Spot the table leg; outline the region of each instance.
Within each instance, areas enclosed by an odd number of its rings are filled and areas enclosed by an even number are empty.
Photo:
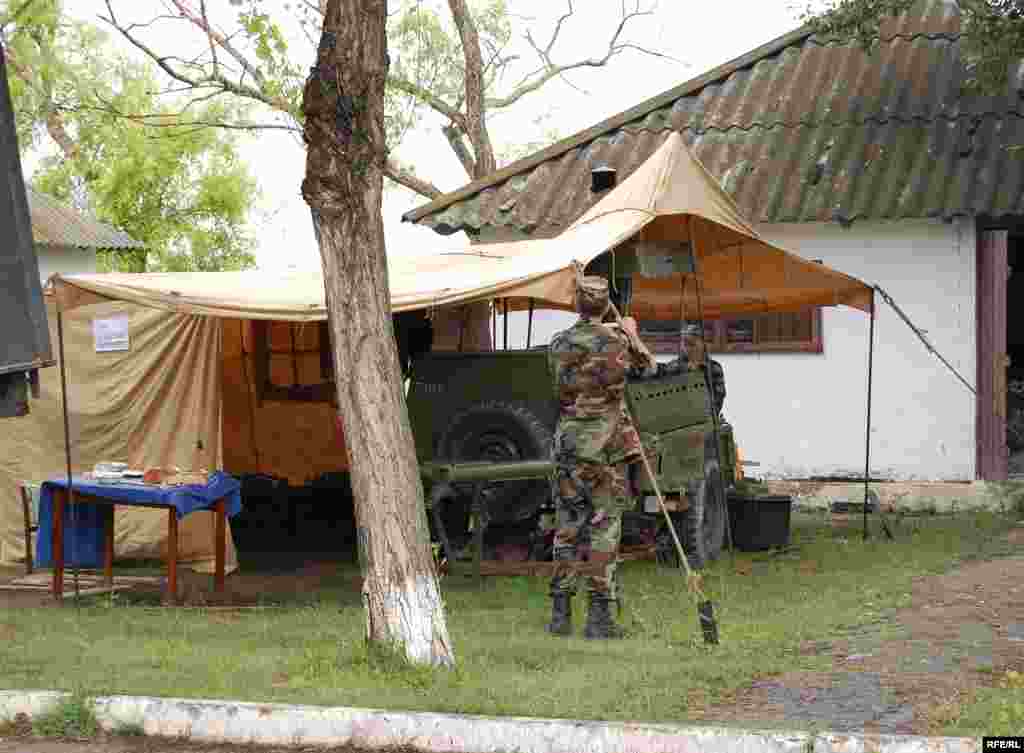
[[[167,556],[168,578],[168,598],[172,604],[178,604],[177,573],[178,547],[178,522],[176,509],[172,507],[168,509],[168,535]]]
[[[218,594],[223,594],[225,587],[226,532],[226,507],[224,499],[220,499],[215,504],[215,589]]]
[[[64,513],[66,505],[67,494],[66,490],[58,488],[53,491],[52,551],[53,559],[53,594],[56,600],[62,601],[64,586]]]
[[[111,504],[107,506],[105,510],[104,551],[104,578],[107,585],[112,587],[113,583],[114,538],[115,516],[115,506]]]
[[[33,528],[31,509],[32,501],[27,488],[23,485],[20,490],[23,507],[23,509],[26,549],[26,574],[31,575],[34,569],[33,550],[32,538]]]

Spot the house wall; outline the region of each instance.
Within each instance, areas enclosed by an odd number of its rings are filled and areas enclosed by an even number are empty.
[[[761,464],[747,470],[750,474],[774,479],[864,475],[868,318],[864,313],[842,307],[823,310],[824,354],[741,354],[716,356],[724,367],[728,393],[724,412],[734,427],[744,458]],[[972,385],[975,380],[975,229],[972,221],[917,220],[884,222],[856,222],[847,230],[834,223],[764,224],[758,230],[773,243],[884,288],[939,351]],[[890,307],[879,299],[876,317],[871,475],[895,480],[967,481],[975,478],[975,402],[972,394],[935,358]],[[552,333],[571,324],[575,316],[549,311],[535,313],[532,344],[547,343]],[[525,314],[510,314],[510,347],[525,345]],[[502,325],[499,318],[497,347],[502,347]]]
[[[823,311],[824,355],[762,354],[721,356],[729,391],[725,414],[734,423],[744,458],[762,463],[755,475],[783,478],[862,474],[864,467],[868,317],[843,307]],[[759,229],[768,239],[807,258],[814,259],[885,289],[951,364],[973,385],[976,367],[975,284],[975,231],[973,221],[918,220],[883,222],[857,222],[846,230],[835,224],[764,225]],[[975,478],[975,403],[973,395],[935,358],[891,308],[879,298],[876,309],[871,475],[898,480],[967,481]]]
[[[41,282],[45,283],[50,276],[57,273],[66,274],[95,273],[97,269],[96,249],[91,249],[63,246],[51,246],[36,244],[35,248],[38,261]]]

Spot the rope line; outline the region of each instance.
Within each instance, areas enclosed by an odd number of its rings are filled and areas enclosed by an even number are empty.
[[[915,334],[921,341],[927,350],[937,357],[946,367],[972,394],[976,395],[977,391],[941,353],[934,347],[922,331],[910,320],[908,316],[885,290],[878,285],[874,285],[873,288]]]

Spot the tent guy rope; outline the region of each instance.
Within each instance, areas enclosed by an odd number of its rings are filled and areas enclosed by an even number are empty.
[[[908,316],[885,290],[876,284],[873,288],[915,334],[921,341],[927,350],[937,357],[958,380],[973,394],[977,394],[975,387],[968,382],[931,343],[922,331],[910,320]]]

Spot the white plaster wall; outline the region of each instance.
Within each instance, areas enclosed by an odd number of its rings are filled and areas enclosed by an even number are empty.
[[[824,355],[760,354],[721,356],[728,390],[726,410],[746,459],[761,462],[754,474],[781,479],[864,473],[868,316],[844,307],[823,310]],[[975,230],[972,222],[912,221],[858,222],[846,230],[835,224],[764,225],[759,229],[768,239],[794,252],[883,287],[944,356],[973,385],[975,378]],[[871,474],[902,480],[974,480],[975,470],[975,404],[973,395],[936,359],[888,305],[878,299],[876,305],[874,381],[871,435]]]
[[[66,274],[95,273],[97,269],[96,251],[92,249],[58,246],[45,246],[37,244],[35,248],[38,261],[41,282],[45,284],[46,280],[55,273]]]
[[[823,312],[824,354],[743,354],[717,356],[725,371],[728,394],[725,412],[734,428],[745,459],[761,463],[747,473],[770,478],[864,475],[868,326],[867,315],[847,308],[826,308]],[[856,222],[847,230],[833,223],[763,225],[759,229],[769,240],[791,251],[883,287],[926,334],[932,343],[973,386],[975,379],[975,231],[973,221],[914,220],[885,222]],[[900,480],[974,480],[975,471],[975,405],[973,395],[931,354],[891,308],[879,299],[876,314],[871,475]],[[532,344],[544,343],[576,319],[572,314],[548,311],[535,313]],[[525,346],[526,314],[510,314],[510,347]],[[502,345],[503,323],[498,319],[498,348]]]

